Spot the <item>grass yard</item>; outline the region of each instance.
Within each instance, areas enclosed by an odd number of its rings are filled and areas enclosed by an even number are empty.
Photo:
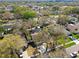
[[[59,44],[63,44],[73,41],[69,38],[65,39],[64,38],[60,38],[58,41]]]
[[[72,46],[76,44],[73,42],[71,43],[66,45],[63,47],[67,48]]]
[[[79,40],[79,34],[73,34],[73,37]]]
[[[58,42],[61,46],[62,43],[66,49],[67,48],[74,45],[76,44],[73,42],[69,44],[65,45],[65,44],[70,42],[73,41],[69,38],[63,39],[65,38],[60,38],[58,41]]]

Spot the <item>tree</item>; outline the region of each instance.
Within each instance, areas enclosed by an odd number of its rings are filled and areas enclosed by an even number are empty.
[[[3,27],[1,25],[0,27],[0,33],[4,32],[5,31]]]
[[[32,38],[34,42],[36,42],[37,45],[39,42],[48,42],[49,41],[49,37],[48,34],[47,34],[42,31],[42,32],[37,33],[36,35],[32,35]]]
[[[14,57],[18,57],[11,47],[7,41],[8,40],[3,40],[1,41],[0,42],[0,58],[7,58]]]
[[[59,14],[60,10],[59,6],[53,6],[51,10],[53,12],[51,13],[55,15]]]
[[[50,14],[49,10],[41,10],[40,13],[44,16],[49,16],[51,13]]]
[[[15,6],[13,12],[13,13],[20,14],[21,11],[26,11],[28,9],[25,7]]]
[[[14,12],[16,15],[20,15],[18,16],[24,19],[27,19],[32,18],[36,16],[36,12],[29,8],[23,7],[18,7],[20,6],[16,7],[15,7]]]
[[[24,43],[23,39],[21,39],[21,37],[19,35],[15,34],[16,35],[10,34],[8,35],[3,38],[4,39],[0,41],[0,57],[8,58],[15,57],[13,58],[18,57],[17,52],[18,50],[19,52],[19,48],[20,49],[25,45],[25,41]]]
[[[65,50],[66,49],[62,47],[61,49],[59,48],[58,48],[54,51],[49,52],[48,54],[50,57],[51,58],[60,58],[58,57],[62,58],[66,58],[69,57],[66,52]]]
[[[8,20],[11,19],[14,19],[14,15],[13,14],[9,12],[5,12],[4,14],[3,12],[2,19]]]
[[[75,24],[76,23],[78,22],[78,18],[74,17],[69,17],[69,18],[68,22],[71,23]]]
[[[59,10],[59,6],[54,6],[52,9],[52,11],[58,11]]]
[[[57,22],[58,24],[62,25],[66,25],[68,21],[68,16],[64,15],[59,15]]]
[[[0,10],[0,12],[1,14],[5,12],[4,10]]]
[[[21,27],[21,30],[24,35],[24,36],[28,42],[29,41],[32,40],[32,37],[29,30],[23,28],[23,30]]]
[[[79,14],[79,7],[74,7],[71,6],[64,8],[64,14],[68,15],[71,14]]]
[[[21,12],[21,14],[23,19],[27,19],[32,18],[36,16],[36,13],[33,11],[25,11]]]
[[[64,31],[62,26],[58,25],[50,25],[45,28],[43,28],[43,31],[47,33],[48,33],[49,37],[52,37],[54,41],[58,40],[60,36],[61,37],[64,36]],[[61,30],[61,28],[62,28],[62,29]]]

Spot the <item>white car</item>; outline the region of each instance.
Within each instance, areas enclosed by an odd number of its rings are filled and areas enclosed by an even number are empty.
[[[72,58],[76,58],[77,57],[77,53],[79,52],[72,52],[74,53],[70,53],[70,55]]]
[[[79,52],[73,52],[73,54],[77,54]]]

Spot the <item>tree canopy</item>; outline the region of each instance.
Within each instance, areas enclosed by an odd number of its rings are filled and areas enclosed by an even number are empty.
[[[22,40],[24,39],[20,39],[22,38],[18,35],[8,34],[10,35],[5,36],[0,42],[0,57],[10,58],[13,57],[18,57],[16,53],[16,51],[17,51],[22,48],[25,44],[26,43]]]
[[[21,18],[26,19],[32,18],[36,16],[36,12],[29,8],[23,7],[16,7],[14,10],[15,15],[16,14],[19,14]]]
[[[64,10],[64,14],[68,14],[66,15],[71,14],[79,14],[79,7],[75,7],[69,6],[70,7],[66,7]]]

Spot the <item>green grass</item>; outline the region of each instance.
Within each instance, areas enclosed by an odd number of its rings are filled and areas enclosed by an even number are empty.
[[[64,38],[60,38],[58,41],[58,43],[63,44],[73,41],[69,38],[65,39]]]
[[[66,45],[63,47],[67,48],[72,46],[76,44],[73,42],[71,43]]]
[[[79,34],[75,34],[77,35],[73,34],[73,37],[79,40]]]
[[[60,45],[63,44],[65,48],[71,47],[71,46],[75,45],[75,42],[73,42],[69,44],[65,45],[67,43],[73,41],[69,38],[65,38],[67,39],[61,38],[57,41]]]

